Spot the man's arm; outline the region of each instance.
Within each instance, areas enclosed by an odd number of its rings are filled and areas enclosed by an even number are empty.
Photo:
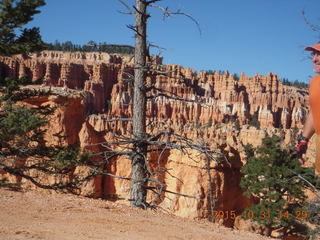
[[[308,146],[308,141],[312,136],[315,132],[314,126],[313,117],[311,112],[309,112],[305,122],[302,134],[298,136],[298,144],[296,147],[295,151],[297,152],[297,156],[301,164],[304,164],[303,154],[305,154],[307,150]]]
[[[310,111],[306,119],[303,130],[302,135],[304,137],[308,139],[310,139],[315,132],[313,120],[312,114]]]

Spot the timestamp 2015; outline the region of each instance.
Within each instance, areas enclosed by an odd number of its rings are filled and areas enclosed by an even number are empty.
[[[289,213],[289,211],[284,210],[280,210],[273,212],[269,210],[262,210],[258,212],[255,212],[250,210],[246,210],[241,213],[241,214],[234,210],[226,210],[224,211],[213,211],[212,218],[216,220],[227,219],[234,219],[238,216],[240,216],[245,219],[259,219],[264,220],[262,219],[279,218],[287,218],[293,217],[298,220],[303,220],[308,218],[310,214],[306,211],[298,210],[291,213]]]

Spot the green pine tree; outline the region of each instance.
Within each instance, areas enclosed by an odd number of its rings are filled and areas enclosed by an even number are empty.
[[[31,174],[31,170],[40,172],[47,175],[64,176],[71,174],[75,167],[81,165],[93,165],[90,159],[91,153],[81,153],[80,148],[76,145],[66,146],[59,144],[58,145],[46,144],[45,137],[48,121],[48,117],[54,112],[54,108],[47,106],[42,106],[30,108],[14,104],[18,101],[24,100],[29,97],[38,97],[45,93],[33,91],[29,94],[25,92],[21,93],[17,81],[7,79],[7,80],[0,90],[0,106],[1,110],[0,115],[0,169],[18,177],[28,179],[37,186],[42,188],[60,190],[65,189],[74,190],[83,180],[93,178],[95,174],[90,177],[84,176],[84,179],[74,178],[74,181],[49,184],[43,184],[39,178],[38,174]],[[6,183],[1,185],[7,186],[9,184]],[[65,136],[56,136],[62,138]],[[27,161],[31,159],[31,163]],[[8,89],[9,85],[10,91]]]
[[[297,159],[295,159],[288,149],[282,148],[280,137],[275,136],[263,138],[262,145],[255,149],[250,146],[246,146],[247,162],[241,171],[244,175],[241,181],[240,186],[245,189],[245,196],[257,198],[260,202],[245,210],[245,213],[251,212],[250,216],[244,214],[244,216],[260,223],[267,227],[270,231],[274,229],[284,228],[288,232],[292,230],[293,223],[303,219],[304,216],[300,216],[303,210],[304,202],[306,198],[304,191],[307,184],[301,177],[310,182],[314,181],[313,169],[301,167]]]
[[[45,93],[34,91],[20,90],[19,84],[26,83],[25,80],[20,79],[4,78],[0,82],[0,169],[19,178],[24,178],[30,181],[39,187],[58,190],[67,188],[71,190],[84,180],[94,177],[96,173],[94,173],[81,179],[74,177],[73,181],[50,184],[43,184],[37,175],[30,172],[37,171],[47,175],[64,176],[71,173],[77,165],[92,165],[95,163],[90,162],[90,153],[81,154],[78,146],[74,146],[48,145],[45,141],[46,127],[48,123],[48,117],[55,109],[43,106],[30,108],[14,104],[18,101],[26,99],[30,97],[38,97]],[[24,54],[30,52],[41,50],[44,46],[38,28],[26,29],[22,29],[23,25],[32,20],[34,14],[40,13],[37,9],[46,3],[42,0],[0,0],[0,55]],[[0,179],[0,186],[8,186],[5,179]]]
[[[44,0],[0,0],[0,55],[4,55],[23,54],[30,52],[42,50],[44,46],[43,42],[40,35],[39,28],[34,27],[30,29],[21,28],[26,24],[32,20],[34,15],[41,12],[37,9],[45,4]]]

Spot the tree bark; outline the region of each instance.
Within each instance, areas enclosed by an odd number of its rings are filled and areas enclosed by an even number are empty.
[[[135,40],[135,53],[134,86],[133,113],[133,132],[134,138],[139,140],[134,144],[134,148],[132,160],[132,177],[131,200],[131,206],[138,207],[146,208],[147,205],[146,200],[147,192],[146,188],[148,180],[148,173],[146,164],[147,150],[147,146],[144,141],[146,138],[146,48],[146,40],[147,14],[147,6],[144,0],[136,0],[135,25],[136,29]]]

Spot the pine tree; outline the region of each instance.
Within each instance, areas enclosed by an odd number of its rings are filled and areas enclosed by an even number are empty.
[[[93,165],[90,161],[91,153],[81,153],[77,145],[66,146],[59,144],[57,145],[47,144],[45,140],[45,135],[47,131],[48,118],[56,109],[48,106],[41,106],[29,108],[14,104],[18,101],[22,101],[27,98],[32,97],[37,97],[51,93],[24,90],[22,93],[18,85],[19,80],[13,80],[7,79],[0,87],[0,160],[0,169],[19,178],[24,178],[30,181],[37,186],[42,188],[58,190],[66,189],[73,191],[87,176],[82,179],[76,178],[72,181],[68,182],[58,182],[51,184],[44,184],[38,176],[44,175],[53,175],[59,178],[71,174],[75,167],[79,165]],[[9,186],[8,182],[4,184],[4,179],[0,179],[0,185]],[[32,171],[37,171],[42,174],[33,174]],[[88,179],[95,176],[94,174],[89,178]]]
[[[63,189],[67,188],[71,190],[79,183],[90,178],[86,176],[82,179],[75,178],[74,180],[66,183],[42,184],[37,175],[30,173],[35,170],[43,174],[59,176],[64,176],[72,172],[77,165],[83,165],[90,164],[90,153],[81,154],[77,146],[59,146],[61,145],[49,146],[44,139],[48,116],[53,113],[54,109],[49,107],[42,106],[30,108],[14,104],[18,101],[21,101],[30,97],[38,97],[42,94],[49,94],[30,90],[20,91],[19,84],[26,83],[20,79],[5,78],[0,80],[0,173],[6,172],[20,178],[24,178],[30,181],[39,187],[50,189]],[[38,28],[26,29],[22,29],[20,36],[18,33],[22,26],[32,20],[33,15],[39,13],[37,9],[45,4],[43,0],[0,0],[0,55],[23,54],[43,49],[43,44]],[[0,179],[0,186],[8,186],[4,179]],[[95,173],[89,177],[95,177]]]
[[[46,4],[43,0],[0,0],[0,55],[10,55],[23,53],[24,54],[30,52],[42,50],[44,45],[40,35],[39,28],[34,27],[30,29],[22,28],[22,26],[26,24],[33,19],[33,15],[41,12],[36,9]]]
[[[302,211],[306,197],[304,193],[306,183],[301,177],[310,182],[314,181],[313,169],[301,167],[297,159],[294,159],[289,151],[281,146],[281,139],[276,136],[264,138],[261,146],[254,149],[250,146],[246,146],[247,162],[241,171],[244,175],[240,184],[245,190],[246,197],[253,197],[258,199],[259,203],[245,210],[244,218],[250,218],[264,225],[270,230],[277,229],[282,227],[290,232],[290,228],[295,221],[299,220],[299,215]],[[302,215],[300,220],[305,220]],[[250,212],[250,216],[246,213]]]

